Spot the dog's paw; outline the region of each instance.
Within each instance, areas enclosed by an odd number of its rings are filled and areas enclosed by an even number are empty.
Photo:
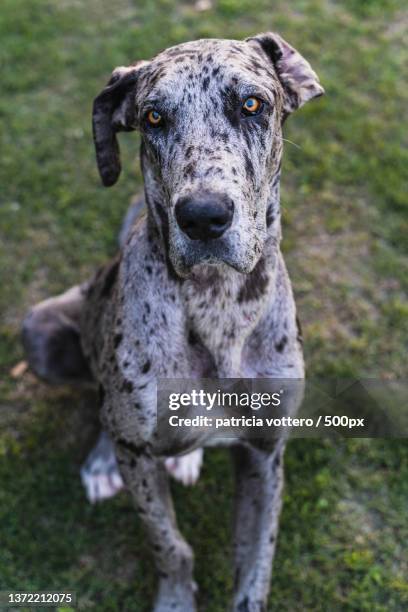
[[[92,504],[115,496],[124,486],[122,478],[118,471],[112,471],[107,473],[87,471],[84,467],[81,470],[81,479],[88,499]]]
[[[203,449],[199,448],[188,454],[178,457],[170,457],[165,460],[165,465],[166,469],[171,476],[182,483],[186,486],[195,484],[199,477],[203,460]]]
[[[106,432],[101,432],[100,436],[96,445],[89,455],[81,469],[81,478],[88,500],[92,503],[113,497],[125,486],[119,471],[112,443]]]

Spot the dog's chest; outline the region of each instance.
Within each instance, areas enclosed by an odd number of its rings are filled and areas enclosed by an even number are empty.
[[[183,298],[189,327],[199,338],[210,354],[215,364],[216,372],[219,377],[231,377],[240,376],[242,350],[246,340],[258,323],[265,309],[266,301],[266,293],[249,300],[242,299],[245,294],[244,286],[245,280],[241,275],[230,274],[223,276],[216,271],[210,270],[186,281],[183,287]]]

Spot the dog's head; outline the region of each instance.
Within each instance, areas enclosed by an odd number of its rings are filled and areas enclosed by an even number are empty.
[[[241,41],[210,39],[186,43],[167,49],[151,60],[116,69],[106,87],[95,100],[93,120],[97,160],[102,181],[108,187],[117,181],[121,170],[116,132],[139,129],[142,135],[142,166],[146,187],[147,203],[168,244],[170,260],[178,274],[186,275],[194,265],[201,263],[226,263],[241,272],[248,273],[254,268],[261,254],[268,230],[279,205],[279,176],[282,147],[282,124],[287,115],[324,91],[308,62],[277,34],[266,33]]]

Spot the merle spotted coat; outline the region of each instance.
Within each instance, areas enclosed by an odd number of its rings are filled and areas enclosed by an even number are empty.
[[[89,368],[100,389],[102,421],[112,440],[121,474],[146,527],[159,574],[159,587],[154,609],[158,612],[185,612],[195,610],[193,552],[178,530],[171,500],[165,466],[172,470],[168,458],[177,454],[202,460],[194,436],[175,445],[158,437],[155,430],[156,377],[255,377],[304,378],[303,358],[291,286],[280,249],[281,229],[279,194],[282,148],[282,125],[289,113],[324,92],[308,62],[276,33],[266,33],[242,41],[209,39],[185,43],[163,51],[151,60],[115,69],[108,84],[94,102],[94,134],[98,166],[104,185],[113,185],[121,174],[116,132],[138,130],[141,134],[141,162],[145,186],[146,215],[133,215],[120,255],[87,283],[35,307],[25,321],[24,337],[31,364],[38,373],[49,380],[74,379],[89,376]],[[266,609],[281,500],[283,439],[266,448],[243,438],[233,450],[237,479],[234,545],[235,581],[232,609],[236,612],[259,612]],[[66,348],[64,365],[54,357],[62,341]],[[244,111],[249,104],[258,108],[256,113]]]

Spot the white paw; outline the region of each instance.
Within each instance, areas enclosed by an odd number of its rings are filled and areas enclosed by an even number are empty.
[[[84,467],[81,470],[81,478],[88,500],[93,503],[115,496],[124,486],[122,478],[119,472],[114,469],[106,472],[97,470],[89,470]]]
[[[203,449],[200,448],[188,454],[178,457],[170,457],[165,460],[165,465],[166,469],[171,476],[182,483],[187,486],[195,484],[199,477],[203,459]]]

